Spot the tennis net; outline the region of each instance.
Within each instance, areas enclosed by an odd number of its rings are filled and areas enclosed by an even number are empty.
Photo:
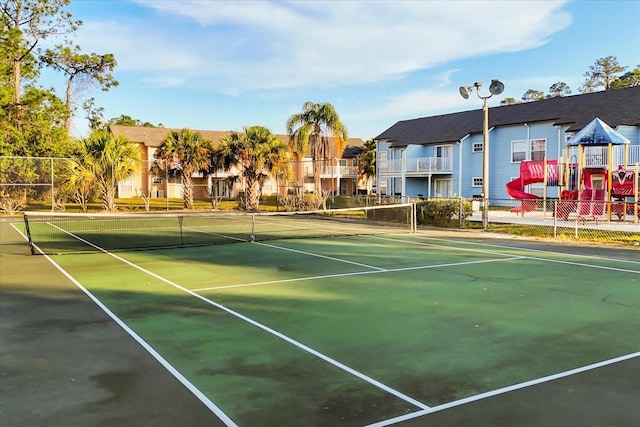
[[[416,231],[415,209],[413,203],[368,207],[314,211],[242,213],[238,212],[106,214],[24,212],[25,233],[28,239],[32,254],[59,254],[104,251],[117,251],[220,244],[283,239],[407,232]]]

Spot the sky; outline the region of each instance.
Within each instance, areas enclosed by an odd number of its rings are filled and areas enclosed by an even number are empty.
[[[78,95],[78,99],[94,97],[106,120],[123,115],[169,128],[189,128],[197,130],[238,130],[255,125],[266,126],[273,133],[286,134],[286,120],[293,114],[301,112],[304,102],[332,103],[352,137],[367,139],[376,137],[398,121],[482,108],[482,101],[476,95],[464,100],[458,89],[482,81],[481,95],[489,95],[488,87],[492,79],[499,79],[506,86],[503,94],[491,97],[489,106],[498,106],[505,97],[520,99],[529,88],[547,92],[556,81],[568,84],[573,94],[578,94],[586,73],[599,57],[615,56],[620,64],[632,69],[640,65],[640,1],[526,1],[334,0],[330,1],[236,0],[72,0],[66,10],[83,23],[70,40],[86,53],[113,54],[118,64],[114,74],[120,85],[104,93],[97,87]],[[88,129],[84,110],[78,109],[71,134],[85,137]],[[48,74],[42,77],[60,96],[64,95],[64,76]]]

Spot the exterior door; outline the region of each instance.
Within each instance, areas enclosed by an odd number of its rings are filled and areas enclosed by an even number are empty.
[[[452,179],[438,179],[434,180],[435,188],[435,196],[439,198],[447,198],[452,197]]]
[[[435,149],[436,162],[437,170],[442,170],[450,168],[450,161],[452,154],[452,145],[447,145],[445,146],[436,146]]]

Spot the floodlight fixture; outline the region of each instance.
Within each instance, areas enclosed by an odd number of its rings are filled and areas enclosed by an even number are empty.
[[[474,89],[470,86],[461,86],[459,89],[459,91],[462,97],[466,99],[469,99],[470,96],[473,90]]]
[[[494,79],[491,84],[489,88],[491,95],[497,95],[501,94],[504,90],[504,84],[498,80]]]

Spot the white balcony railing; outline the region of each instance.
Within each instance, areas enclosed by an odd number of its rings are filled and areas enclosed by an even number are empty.
[[[452,158],[448,157],[422,157],[418,158],[409,158],[405,159],[405,173],[412,174],[439,172],[445,173],[452,172]],[[382,162],[378,165],[381,173],[402,173],[402,159],[393,159]]]
[[[321,172],[320,174],[322,178],[349,177],[357,177],[358,171],[358,166],[327,166],[321,168]],[[311,165],[304,165],[304,175],[309,177],[314,175],[313,166]]]

